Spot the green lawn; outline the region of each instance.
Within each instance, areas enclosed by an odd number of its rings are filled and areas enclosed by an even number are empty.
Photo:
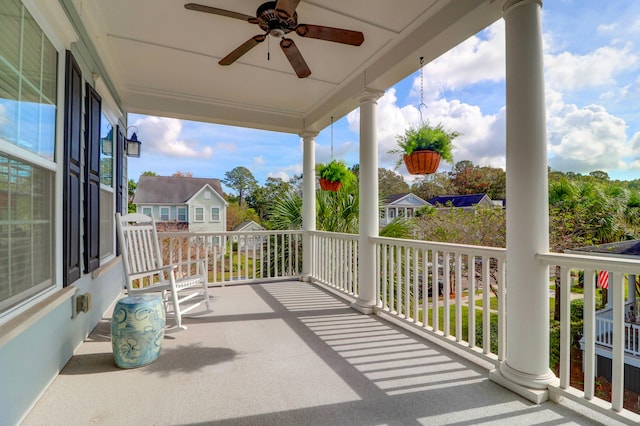
[[[490,309],[498,311],[498,301],[497,297],[493,296],[490,299]],[[476,306],[481,307],[483,306],[483,302],[482,295],[479,295],[477,300],[475,302]]]
[[[461,339],[468,342],[468,307],[464,304],[461,308],[462,314],[461,323],[462,321],[462,334]],[[453,304],[449,308],[450,316],[450,327],[449,334],[456,337],[455,305]],[[476,333],[477,337],[479,334],[478,330],[482,329],[482,310],[475,310]],[[438,312],[438,328],[440,331],[444,331],[444,307],[440,305]],[[432,326],[433,324],[433,309],[428,309],[428,324]],[[498,319],[498,315],[494,313],[490,313],[490,321],[497,323]],[[423,315],[422,310],[420,313],[419,321],[422,321]],[[482,343],[481,340],[475,342],[479,347]]]

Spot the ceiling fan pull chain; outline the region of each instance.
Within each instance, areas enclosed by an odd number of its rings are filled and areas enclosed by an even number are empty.
[[[267,59],[269,62],[270,60],[270,39],[271,38],[267,37],[268,44]]]

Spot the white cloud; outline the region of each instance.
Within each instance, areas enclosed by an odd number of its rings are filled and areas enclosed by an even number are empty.
[[[425,66],[424,71],[424,92],[428,99],[437,99],[443,90],[456,90],[483,81],[490,81],[495,82],[505,80],[505,34],[504,21],[500,20],[485,29],[486,40],[477,36],[473,36]],[[419,94],[420,86],[420,79],[416,78],[413,83],[412,93],[415,95]]]
[[[636,68],[639,57],[634,53],[632,44],[628,43],[620,48],[606,46],[596,49],[584,55],[580,55],[565,51],[557,55],[545,55],[545,66],[547,75],[546,82],[548,87],[557,90],[577,90],[611,84],[615,83],[615,75],[622,72]]]
[[[263,165],[265,164],[265,160],[263,156],[258,156],[253,158],[254,165]]]
[[[188,158],[210,158],[213,152],[212,148],[207,146],[200,148],[198,143],[193,141],[187,141],[179,139],[183,124],[181,120],[170,118],[148,116],[137,120],[132,124],[138,128],[138,136],[142,140],[145,152],[163,154],[171,157]]]
[[[597,105],[591,105],[581,108],[573,104],[565,104],[561,107],[556,103],[556,110],[548,120],[549,164],[553,169],[563,171],[573,171],[583,173],[598,170],[627,169],[629,165],[625,163],[624,158],[631,154],[630,146],[626,137],[626,124],[624,120],[608,113],[604,107]]]
[[[303,173],[303,168],[302,164],[295,164],[283,167],[282,167],[274,172],[268,172],[267,177],[279,178],[285,181],[289,180],[295,175],[299,175]]]

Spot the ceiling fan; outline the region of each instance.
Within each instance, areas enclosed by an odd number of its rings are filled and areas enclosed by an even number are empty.
[[[219,61],[219,65],[231,65],[251,49],[266,39],[268,35],[281,38],[280,45],[285,55],[299,78],[304,78],[310,76],[311,72],[302,55],[292,39],[285,37],[288,33],[293,32],[302,37],[311,38],[358,46],[364,42],[364,36],[362,32],[330,27],[308,24],[298,24],[298,16],[295,9],[301,0],[279,0],[265,2],[257,9],[255,17],[231,11],[194,3],[185,4],[186,9],[218,15],[242,20],[252,24],[257,24],[265,33],[252,37]]]

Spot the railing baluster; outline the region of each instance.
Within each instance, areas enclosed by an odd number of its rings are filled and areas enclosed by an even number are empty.
[[[455,280],[454,284],[455,298],[455,311],[456,341],[461,343],[462,339],[462,305],[461,301],[462,285],[462,254],[459,252],[455,252]]]
[[[583,274],[584,280],[583,284],[584,292],[584,305],[583,309],[584,315],[583,321],[585,345],[584,350],[584,360],[583,364],[584,376],[584,395],[586,399],[593,399],[595,387],[595,331],[595,269],[585,269]]]
[[[431,269],[432,277],[432,323],[433,331],[436,332],[439,330],[439,295],[440,291],[439,280],[439,273],[440,269],[439,264],[439,251],[435,249],[432,253],[432,271]]]
[[[403,305],[404,311],[404,318],[408,320],[411,316],[411,309],[410,296],[411,286],[410,282],[411,260],[410,256],[411,248],[404,248],[404,287],[403,285],[404,293],[404,301]]]
[[[443,328],[444,336],[450,336],[450,294],[451,290],[450,273],[450,252],[446,250],[443,254],[444,277],[443,304],[443,313],[444,321]]]
[[[560,307],[560,387],[564,389],[568,388],[570,384],[570,328],[571,324],[570,311],[570,269],[566,267],[561,268],[560,285],[560,295],[556,294],[555,297],[560,297],[561,304]]]
[[[413,248],[413,260],[414,258],[413,267],[413,303],[413,313],[414,323],[418,324],[419,318],[419,292],[418,288],[419,284],[419,248]]]
[[[482,281],[483,303],[482,305],[483,309],[482,315],[483,319],[482,329],[483,337],[483,353],[488,355],[491,351],[490,318],[490,295],[491,291],[490,282],[490,258],[487,256],[482,256]]]
[[[476,285],[475,272],[475,257],[472,253],[467,255],[468,263],[468,281],[469,285],[468,292],[468,343],[470,348],[474,348],[476,345],[476,320],[475,322],[476,317],[475,313],[476,309],[475,298]]]
[[[610,273],[610,282],[613,287],[613,308],[612,315],[613,331],[612,354],[612,394],[611,398],[612,408],[615,411],[621,411],[623,407],[624,389],[624,313],[624,275],[617,272]]]
[[[429,250],[423,247],[422,252],[423,265],[422,270],[422,284],[421,282],[422,290],[422,307],[423,317],[422,324],[424,328],[428,327],[428,315],[429,311],[428,302],[428,293],[429,271]]]
[[[498,299],[498,360],[501,362],[506,359],[506,298],[507,293],[506,284],[506,259],[496,258],[497,264],[497,275]]]

